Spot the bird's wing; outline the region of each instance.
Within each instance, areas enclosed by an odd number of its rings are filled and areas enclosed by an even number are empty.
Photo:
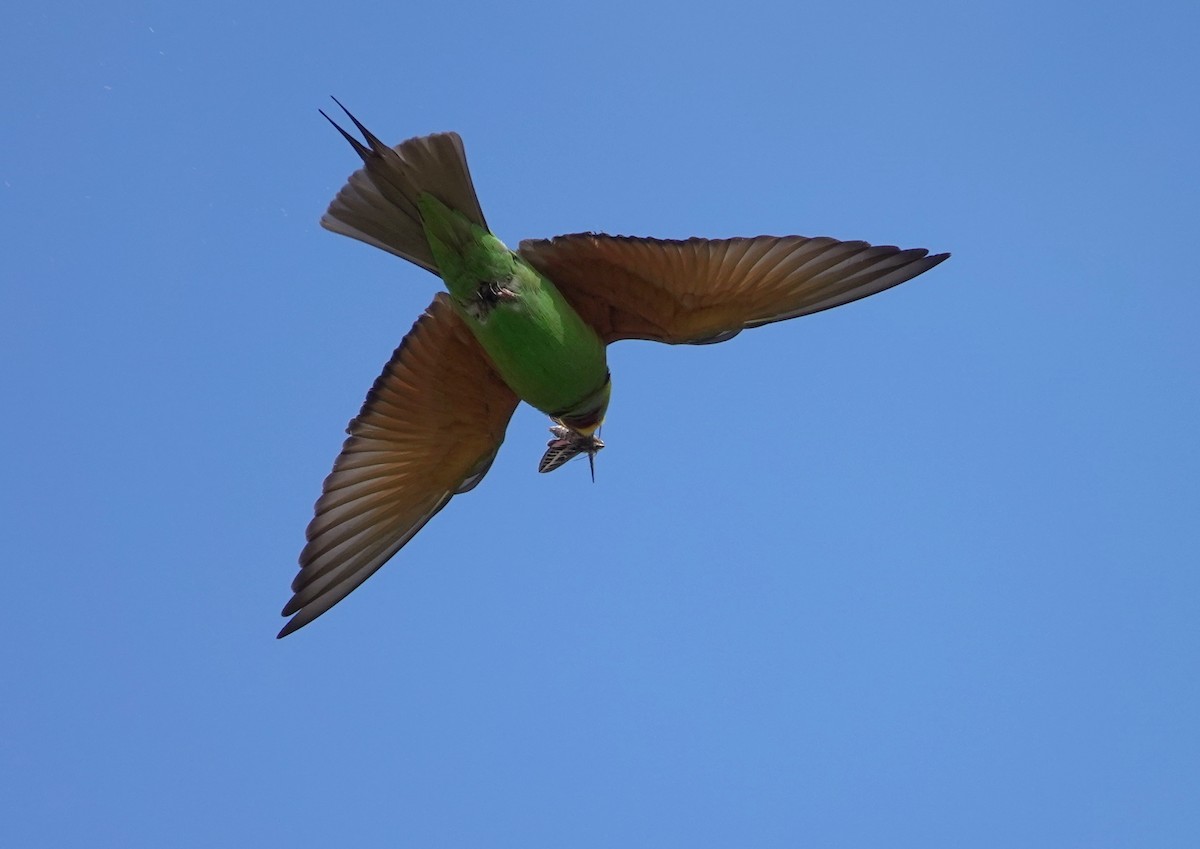
[[[949,254],[927,255],[927,251],[803,236],[670,240],[588,234],[522,241],[519,254],[553,282],[577,311],[593,325],[606,342],[628,339],[697,344],[724,341],[746,328],[821,311],[874,294],[910,279],[943,261]]]
[[[494,371],[487,356],[453,308],[447,295],[440,292],[400,345],[370,391],[359,415],[348,425],[348,437],[326,481],[306,533],[307,543],[299,558],[300,570],[292,584],[294,595],[281,613],[292,617],[278,636],[283,637],[319,617],[363,582],[400,549],[456,494],[473,488],[490,468],[519,399]]]

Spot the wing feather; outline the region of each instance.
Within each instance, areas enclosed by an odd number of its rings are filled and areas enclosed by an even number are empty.
[[[360,414],[349,424],[349,434],[326,482],[306,533],[307,543],[299,558],[300,570],[292,584],[294,595],[282,612],[291,618],[278,636],[283,637],[321,616],[376,571],[421,529],[455,494],[475,487],[493,462],[518,399],[494,371],[487,356],[451,306],[447,295],[440,292],[400,345],[369,393]]]
[[[829,237],[765,236],[751,238],[666,240],[593,234],[577,234],[522,242],[519,253],[549,279],[607,342],[630,339],[699,344],[722,341],[747,328],[818,312],[874,294],[915,277],[946,259],[950,254],[929,255],[926,250],[871,245],[862,241],[840,241]]]

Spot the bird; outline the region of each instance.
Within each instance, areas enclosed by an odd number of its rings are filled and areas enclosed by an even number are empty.
[[[320,219],[323,227],[389,252],[439,276],[445,284],[402,341],[369,392],[317,500],[283,617],[289,617],[278,638],[297,631],[331,609],[397,553],[453,496],[473,490],[490,468],[521,400],[551,417],[551,438],[538,468],[547,473],[584,454],[593,469],[612,386],[605,347],[630,338],[674,344],[711,344],[731,339],[743,330],[818,312],[870,296],[918,276],[950,255],[822,237],[786,236],[677,240],[581,233],[523,241],[512,251],[491,233],[477,198],[460,136],[452,131],[415,137],[390,148],[334,98],[362,140],[319,110],[363,160]]]

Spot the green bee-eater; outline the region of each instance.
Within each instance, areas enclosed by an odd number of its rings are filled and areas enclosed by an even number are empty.
[[[476,487],[493,461],[519,400],[551,416],[553,436],[538,468],[545,473],[584,453],[591,460],[603,444],[596,434],[604,419],[611,388],[605,345],[624,338],[699,345],[727,340],[746,328],[805,315],[861,299],[911,279],[946,259],[949,254],[801,236],[671,240],[580,234],[524,242],[513,252],[490,233],[473,187],[460,137],[453,132],[413,138],[390,149],[347,112],[365,145],[334,123],[365,163],[336,196],[321,221],[326,228],[386,250],[439,275],[446,285],[401,343],[371,389],[318,499],[284,616],[292,616],[278,636],[283,637],[319,617],[368,578],[412,538],[455,495]]]

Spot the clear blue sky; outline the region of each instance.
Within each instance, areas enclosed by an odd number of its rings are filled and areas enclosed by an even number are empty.
[[[0,32],[0,186],[5,614],[0,619],[0,845],[7,847],[1071,847],[1200,846],[1200,360],[1196,230],[1200,215],[1195,4],[1017,3],[686,4],[172,3],[24,5]],[[450,128],[462,133],[488,221],[504,241],[585,230],[668,237],[801,233],[953,251],[953,259],[916,281],[863,302],[698,349],[623,342],[609,351],[615,389],[595,486],[582,462],[539,477],[547,421],[523,407],[488,479],[437,517],[393,562],[320,622],[280,643],[274,637],[314,499],[368,386],[439,284],[430,274],[316,225],[357,159],[317,113],[334,93],[388,141]]]

